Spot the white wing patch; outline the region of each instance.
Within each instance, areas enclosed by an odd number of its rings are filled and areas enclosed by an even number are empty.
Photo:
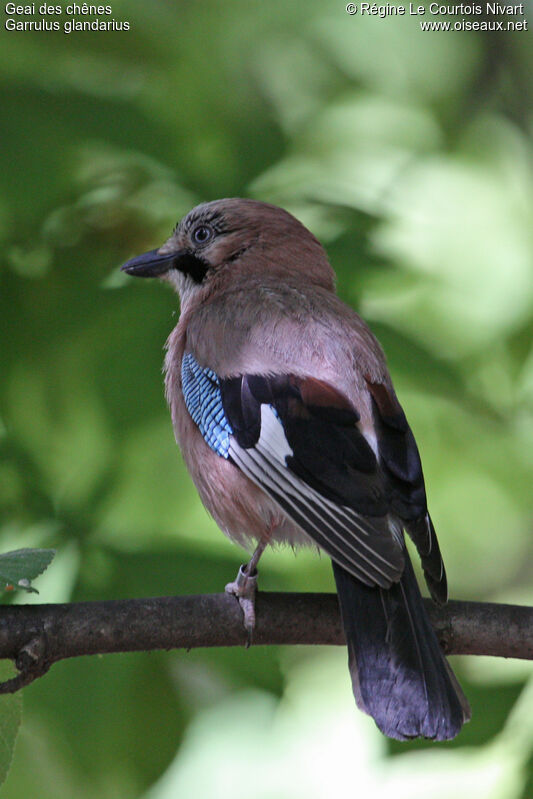
[[[387,588],[399,579],[403,570],[403,556],[400,548],[383,520],[376,520],[376,524],[361,516],[350,507],[336,504],[322,495],[291,471],[287,466],[287,458],[293,456],[293,452],[287,440],[282,423],[270,405],[261,404],[261,432],[255,447],[247,449],[240,446],[234,437],[230,436],[229,456],[248,477],[270,495],[297,524],[338,564],[367,585]],[[381,522],[381,529],[375,526]]]

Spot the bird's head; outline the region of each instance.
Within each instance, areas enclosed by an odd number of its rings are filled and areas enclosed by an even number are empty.
[[[170,238],[159,248],[132,259],[122,266],[122,270],[133,276],[144,277],[157,277],[171,283],[179,293],[182,301],[201,292],[205,296],[205,288],[227,285],[257,275],[282,280],[297,276],[307,282],[334,290],[334,274],[320,243],[296,218],[281,208],[254,200],[234,198],[215,201],[198,205],[179,222]]]

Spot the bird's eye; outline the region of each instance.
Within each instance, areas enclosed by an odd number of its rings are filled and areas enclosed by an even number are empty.
[[[214,233],[213,229],[207,225],[200,225],[194,229],[192,233],[192,238],[195,243],[199,245],[202,245],[206,243],[213,237]]]

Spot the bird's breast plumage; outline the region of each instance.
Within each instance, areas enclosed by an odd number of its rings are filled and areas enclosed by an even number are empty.
[[[286,542],[292,545],[312,545],[312,541],[299,527],[289,520],[277,504],[227,459],[228,439],[226,435],[232,429],[227,419],[221,417],[219,378],[211,368],[200,365],[193,354],[185,349],[187,340],[187,318],[182,318],[169,337],[165,362],[165,386],[176,439],[189,472],[205,507],[226,535],[247,549],[274,532],[273,541]]]

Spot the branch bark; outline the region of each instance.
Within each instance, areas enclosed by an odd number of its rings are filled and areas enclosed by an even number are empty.
[[[53,663],[66,658],[107,653],[221,646],[244,646],[248,643],[237,599],[227,594],[198,595],[77,603],[5,606],[0,610],[0,658],[14,659],[20,674],[0,686],[0,693],[13,692],[45,673]],[[451,601],[443,608],[436,607],[431,601],[425,599],[432,622],[446,654],[464,654],[533,659],[533,608],[503,604]],[[345,644],[336,594],[258,592],[256,603],[257,620],[253,645],[340,645]]]

